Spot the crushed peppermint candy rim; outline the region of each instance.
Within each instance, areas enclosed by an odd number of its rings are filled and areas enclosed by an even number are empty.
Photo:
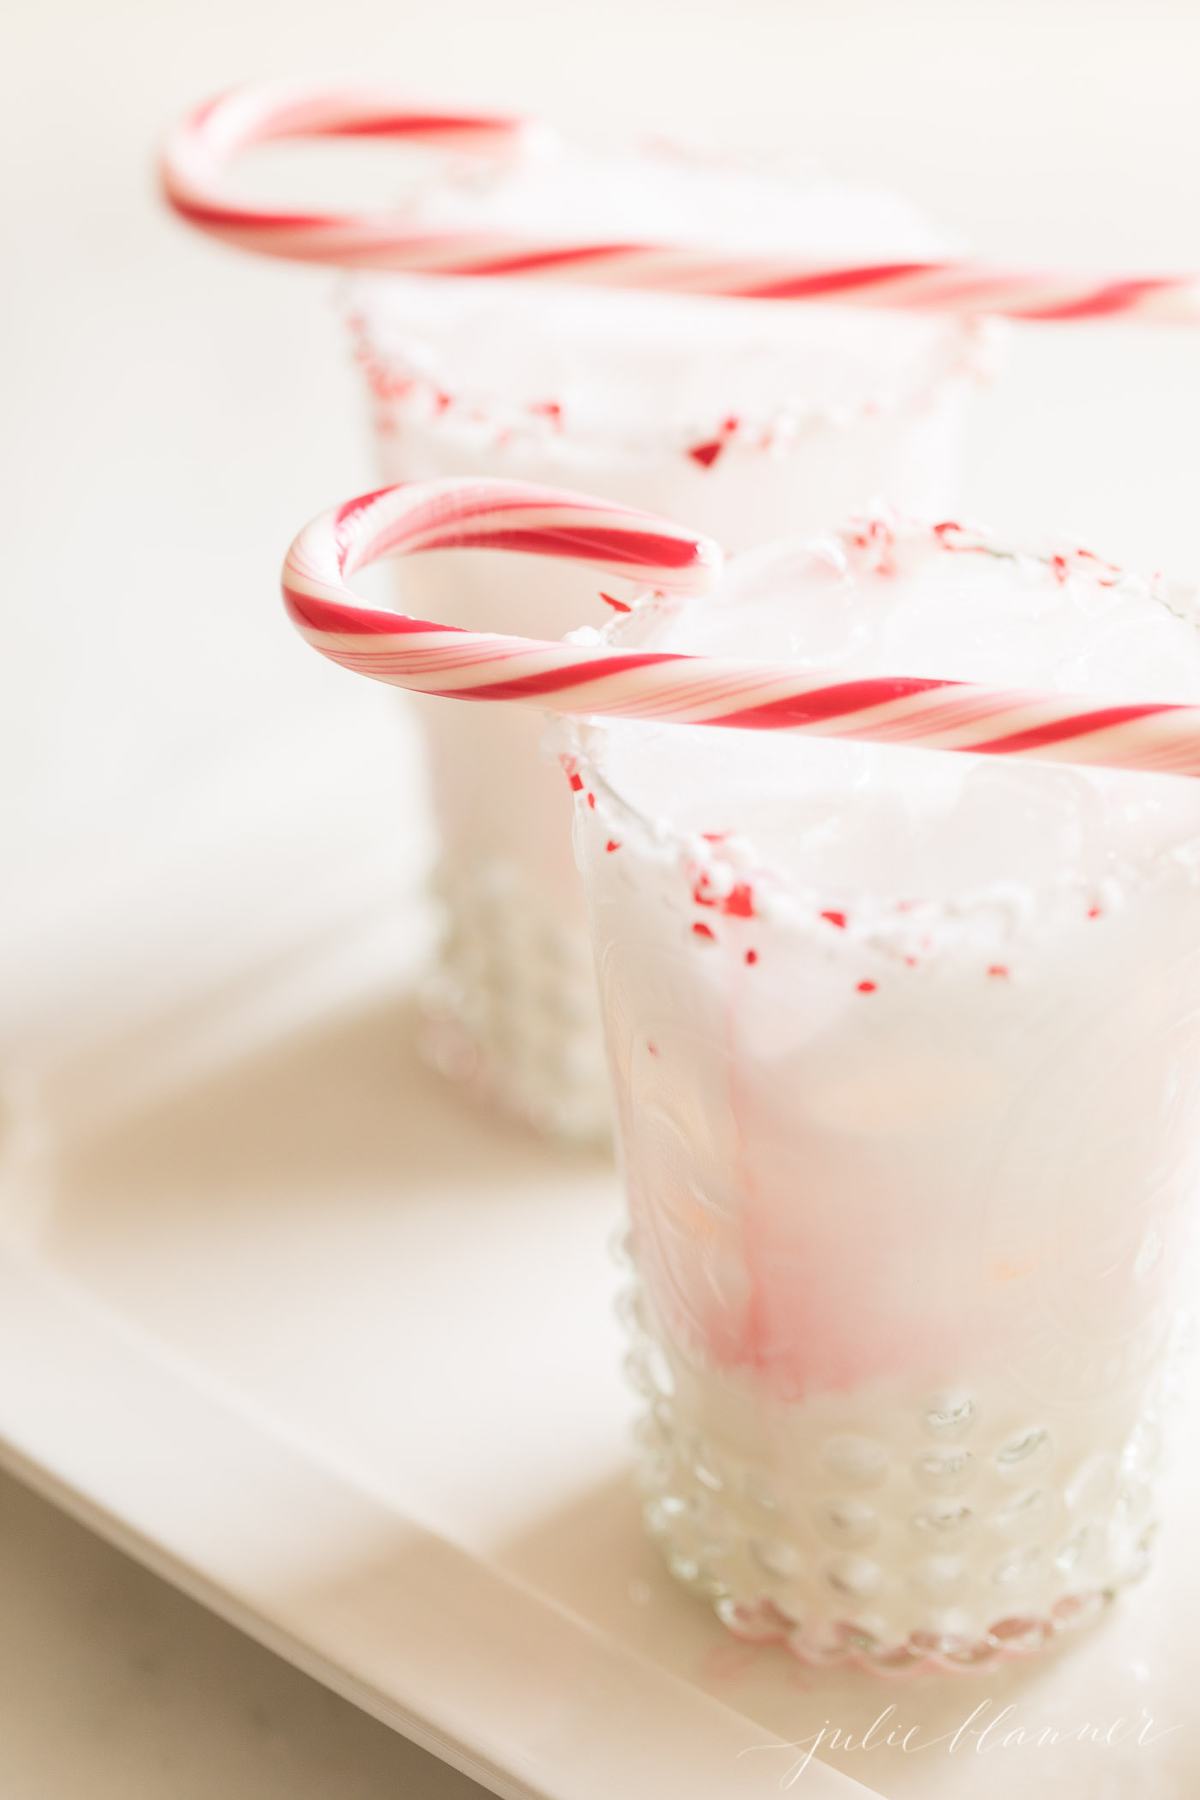
[[[1005,956],[1031,934],[1078,922],[1093,924],[1118,915],[1132,891],[1157,876],[1176,876],[1200,886],[1200,830],[1186,833],[1165,855],[1117,856],[1100,875],[1073,868],[1046,879],[988,880],[958,892],[894,895],[837,889],[782,873],[749,835],[737,830],[696,831],[635,801],[606,770],[607,730],[604,720],[569,718],[563,731],[561,757],[574,794],[585,799],[617,846],[636,840],[640,856],[678,869],[699,912],[691,930],[699,945],[713,945],[729,937],[747,967],[763,960],[751,920],[757,920],[768,944],[771,930],[801,928],[829,949],[844,941],[876,960],[873,977],[858,982],[860,994],[874,993],[887,970],[920,971],[949,951],[976,963],[987,980],[1002,987],[1016,972]],[[1192,628],[1200,627],[1200,599],[1191,588],[1131,573],[1077,543],[1027,550],[1004,545],[984,529],[948,520],[927,524],[880,510],[850,521],[827,539],[793,547],[824,560],[827,549],[853,574],[890,576],[907,550],[923,544],[951,554],[983,557],[1061,586],[1076,580],[1153,603]],[[587,627],[572,636],[590,645],[622,648],[641,617],[671,603],[663,594],[647,593],[601,630]],[[1096,699],[1077,695],[1077,704],[1096,706]]]
[[[376,340],[363,308],[355,306],[346,315],[355,357],[374,402],[375,428],[382,437],[395,433],[399,419],[416,427],[483,437],[495,452],[530,444],[599,444],[632,458],[649,452],[677,454],[705,472],[730,457],[750,455],[786,456],[810,445],[813,431],[838,433],[891,418],[923,416],[953,384],[985,382],[992,373],[999,344],[996,320],[958,320],[955,334],[935,347],[910,386],[897,385],[840,405],[817,400],[787,403],[770,410],[716,406],[707,417],[697,411],[687,418],[656,418],[650,413],[620,422],[584,419],[571,400],[551,394],[532,400],[509,399],[457,383],[441,364],[429,367],[427,348],[389,350]],[[780,364],[786,366],[786,350],[779,350]],[[415,344],[421,333],[415,327],[410,340]]]

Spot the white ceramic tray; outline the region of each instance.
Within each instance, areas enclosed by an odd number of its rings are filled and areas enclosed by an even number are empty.
[[[666,1578],[641,1536],[626,1470],[630,1402],[622,1383],[608,1241],[619,1213],[614,1178],[603,1164],[565,1159],[466,1107],[414,1060],[407,986],[426,935],[415,895],[419,822],[392,821],[381,834],[374,804],[344,805],[362,748],[348,732],[338,761],[289,783],[301,753],[272,755],[187,797],[186,855],[154,854],[72,907],[69,893],[7,945],[28,1055],[12,1065],[0,1197],[0,1460],[99,1531],[308,1671],[503,1795],[544,1800],[742,1800],[790,1789],[825,1800],[866,1790],[922,1800],[1009,1795],[1176,1797],[1200,1787],[1200,1740],[1191,1695],[1197,1477],[1182,1468],[1157,1574],[1089,1636],[1050,1658],[986,1676],[893,1684],[811,1673],[778,1652],[743,1648]],[[865,1747],[846,1749],[829,1734],[863,1731],[892,1707]],[[803,1768],[804,1745],[824,1730],[819,1758]],[[1002,1733],[978,1734],[1008,1705]]]

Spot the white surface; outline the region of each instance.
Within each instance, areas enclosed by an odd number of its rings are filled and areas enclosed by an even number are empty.
[[[40,1217],[42,1260],[151,1335],[236,1390],[233,1418],[273,1412],[317,1450],[315,1473],[352,1458],[401,1507],[422,1494],[442,1530],[469,1533],[472,1498],[495,1493],[492,1551],[511,1575],[600,1614],[606,1626],[710,1670],[709,1685],[789,1729],[835,1703],[784,1665],[750,1665],[661,1581],[639,1542],[625,1490],[598,1224],[586,1207],[558,1215],[556,1173],[416,1088],[413,1114],[397,1112],[404,1053],[377,971],[395,966],[385,925],[403,850],[393,825],[402,753],[386,702],[322,667],[282,628],[273,593],[280,551],[302,517],[372,478],[361,418],[322,279],[220,256],[161,220],[146,171],[152,140],[181,105],[244,74],[387,68],[438,99],[529,104],[608,129],[635,122],[789,145],[853,176],[887,176],[994,255],[1089,264],[1200,266],[1200,114],[1193,103],[1200,19],[1183,4],[979,6],[775,0],[680,7],[614,0],[603,13],[561,0],[416,8],[359,0],[330,9],[289,0],[213,0],[189,13],[145,1],[26,3],[11,17],[4,109],[10,263],[0,295],[5,387],[5,658],[0,719],[0,839],[8,851],[0,959],[0,1079],[18,1115],[50,1126],[55,1186]],[[1200,339],[1104,331],[1024,336],[981,417],[971,484],[974,510],[1004,530],[1064,526],[1109,554],[1195,576]],[[270,1542],[237,1459],[200,1464],[174,1359],[134,1358],[169,1393],[158,1439],[119,1386],[82,1390],[92,1351],[27,1284],[28,1313],[5,1310],[3,1413],[11,1434],[19,1401],[43,1480],[54,1463],[147,1508],[163,1541],[181,1520],[142,1477],[158,1466],[197,1497],[184,1521],[220,1547]],[[1067,1722],[1151,1701],[1174,1733],[1156,1754],[1158,1795],[1189,1794],[1196,1743],[1182,1667],[1168,1647],[1188,1597],[1171,1564],[1063,1666]],[[514,1412],[514,1381],[534,1391],[493,1292],[486,1334],[457,1258],[464,1240],[499,1251],[533,1221],[538,1255],[559,1259],[564,1286],[539,1325],[549,1388]],[[429,1331],[460,1320],[489,1382],[474,1404],[505,1404],[503,1449],[446,1425],[427,1387],[441,1368]],[[1019,1767],[1048,1792],[1119,1797],[1155,1792],[1130,1749],[1059,1764],[1034,1751]],[[913,1756],[895,1793],[988,1795],[1012,1761]],[[442,1231],[454,1181],[501,1168],[500,1203]],[[10,1234],[30,1243],[30,1193],[8,1195]],[[569,1378],[582,1382],[593,1413],[553,1405]],[[423,1245],[452,1287],[409,1275]],[[1044,1707],[1052,1673],[1030,1673],[1022,1695]],[[419,1352],[401,1330],[410,1299],[421,1305]],[[515,1273],[530,1279],[529,1239],[512,1240]],[[330,927],[352,939],[345,963],[327,953]],[[390,1614],[377,1643],[406,1645]],[[55,1711],[47,1736],[81,1729]],[[289,1517],[288,1485],[269,1522]]]
[[[154,1568],[349,1698],[486,1783],[506,1800],[593,1800],[676,1774],[694,1793],[748,1798],[756,1789],[742,1755],[764,1740],[748,1720],[636,1657],[543,1598],[416,1524],[310,1450],[236,1407],[210,1382],[198,1381],[132,1329],[9,1245],[0,1259],[0,1351],[5,1369],[3,1460],[8,1466]],[[817,1795],[849,1792],[842,1778],[818,1772]],[[27,1379],[17,1387],[10,1374],[25,1361]]]
[[[1025,1753],[1022,1791],[1039,1799],[1103,1777],[1148,1800],[1184,1793],[1200,1762],[1190,1711],[1190,1530],[1197,1471],[1177,1491],[1158,1578],[1068,1654],[976,1682],[915,1682],[898,1689],[808,1673],[783,1656],[738,1646],[667,1578],[641,1535],[627,1477],[624,1396],[609,1302],[615,1281],[603,1248],[615,1215],[614,1179],[602,1166],[556,1160],[517,1133],[466,1112],[411,1060],[402,996],[377,978],[385,961],[404,974],[406,902],[394,882],[377,876],[309,920],[306,951],[275,968],[233,934],[208,956],[204,1004],[125,959],[120,1011],[95,1013],[89,1050],[46,1066],[40,1086],[14,1097],[0,1242],[0,1455],[5,1463],[141,1559],[348,1697],[515,1800],[607,1800],[613,1792],[677,1792],[705,1800],[753,1800],[790,1768],[779,1745],[833,1724],[861,1732],[891,1699],[924,1739],[958,1728],[979,1703],[1013,1704],[1029,1730],[1150,1714],[1170,1735],[1153,1744]],[[959,1800],[963,1764],[931,1745],[926,1755],[828,1754],[895,1800]],[[269,883],[273,846],[241,852],[240,870],[283,936],[298,942],[295,898]],[[164,880],[137,905],[160,922],[165,962],[179,971],[192,926],[180,890]],[[972,1795],[988,1800],[1011,1791],[1012,1758],[971,1762]],[[212,916],[226,864],[215,859],[206,882],[192,872],[191,904]],[[121,969],[119,938],[96,922],[85,942],[100,965]],[[850,1792],[845,1775],[812,1765],[803,1778],[815,1800]],[[370,900],[385,929],[360,929]]]
[[[264,1800],[480,1800],[484,1790],[285,1664],[6,1477],[0,1480],[0,1580],[5,1600],[0,1625],[0,1787],[15,1800],[127,1800],[131,1794],[186,1800],[228,1800],[230,1794]]]

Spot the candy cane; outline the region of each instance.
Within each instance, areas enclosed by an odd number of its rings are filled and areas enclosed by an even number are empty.
[[[244,249],[288,259],[351,266],[418,268],[422,247],[436,242],[426,234],[414,234],[397,216],[280,212],[243,203],[227,194],[221,179],[226,165],[244,150],[278,140],[333,137],[389,140],[462,152],[499,162],[527,153],[548,135],[544,128],[512,115],[416,110],[387,89],[309,87],[279,84],[220,95],[192,111],[169,136],[160,169],[166,199],[181,216],[200,229]],[[403,244],[414,261],[390,262],[397,245]]]
[[[712,582],[721,564],[716,546],[658,518],[579,495],[517,482],[451,479],[392,487],[353,500],[313,521],[295,540],[284,563],[283,590],[290,616],[306,639],[330,660],[368,677],[428,695],[528,705],[568,715],[602,715],[730,728],[775,730],[986,755],[993,754],[1200,776],[1200,705],[1099,704],[1094,697],[997,689],[952,680],[879,676],[829,682],[786,665],[558,642],[470,631],[363,606],[346,583],[349,576],[385,556],[452,548],[520,551],[583,562],[605,578],[628,577],[651,589],[697,592]],[[987,549],[981,539],[957,546],[947,537],[947,548]]]
[[[850,266],[821,264],[775,252],[730,252],[698,245],[546,240],[482,229],[429,231],[393,214],[292,213],[255,207],[231,197],[223,179],[225,166],[245,148],[287,138],[342,136],[433,143],[500,158],[529,147],[545,129],[511,116],[454,114],[413,109],[388,90],[273,87],[222,96],[195,111],[170,137],[161,166],[165,193],[172,206],[194,226],[242,248],[286,259],[454,277],[503,277],[776,301],[818,300],[847,305],[1047,321],[1139,317],[1174,323],[1200,322],[1200,283],[1195,276],[1092,277],[987,268],[962,262],[880,262]]]

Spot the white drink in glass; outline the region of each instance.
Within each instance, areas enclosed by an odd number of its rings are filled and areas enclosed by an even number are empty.
[[[937,513],[954,503],[964,405],[979,362],[979,329],[949,319],[864,312],[824,305],[777,306],[473,281],[461,283],[372,275],[353,282],[347,307],[372,396],[383,478],[392,481],[449,475],[503,475],[606,496],[679,519],[733,549],[818,525],[882,493],[908,507]],[[539,722],[509,709],[444,708],[417,703],[426,739],[440,852],[438,879],[447,928],[432,997],[434,1055],[549,1131],[575,1137],[605,1136],[610,1120],[585,927],[567,840],[564,784],[542,756]],[[486,176],[466,166],[457,178],[413,191],[411,218],[444,230],[469,220],[544,237],[653,238],[774,247],[822,258],[874,260],[938,255],[946,246],[902,200],[823,181],[787,182],[657,152],[598,153],[562,146]],[[607,613],[593,577],[536,560],[441,553],[404,568],[404,609],[465,626],[551,637]]]
[[[646,1521],[674,1571],[745,1635],[780,1638],[812,1661],[967,1664],[1039,1646],[1143,1570],[1155,1527],[1154,1479],[1184,1307],[1200,1157],[1200,785],[1186,779],[733,730],[598,721],[568,734],[580,780],[575,842],[585,878],[630,1211],[632,1370],[646,1407],[640,1431]],[[737,558],[712,597],[642,602],[607,634],[620,645],[774,658],[829,675],[919,674],[1139,700],[1200,700],[1200,640],[1192,599],[1122,576],[1079,551],[1048,560],[1006,554],[961,532],[873,523],[824,542]]]

